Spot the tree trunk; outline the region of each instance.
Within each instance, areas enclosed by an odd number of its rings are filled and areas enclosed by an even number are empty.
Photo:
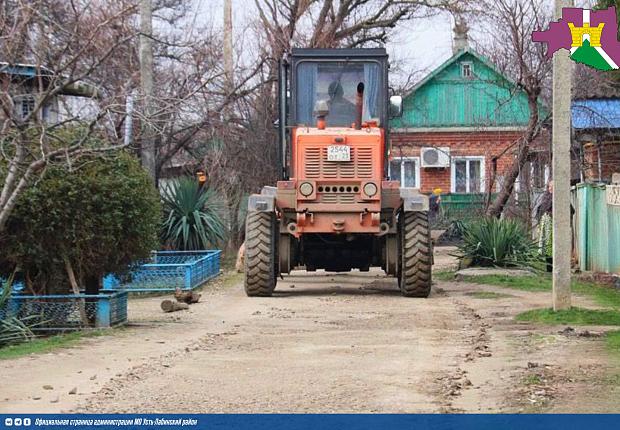
[[[511,166],[505,177],[504,183],[498,195],[487,211],[487,216],[496,217],[500,217],[514,189],[515,183],[526,161],[529,154],[529,144],[523,143],[520,148],[517,157]]]
[[[72,265],[68,257],[64,256],[63,258],[65,263],[66,270],[72,290],[75,295],[80,295],[80,289],[76,279],[75,273],[73,269]],[[80,315],[81,321],[84,326],[89,326],[89,320],[87,315],[86,310],[84,299],[79,299],[78,304]]]
[[[528,104],[530,111],[530,119],[526,130],[519,145],[518,153],[516,158],[505,176],[504,184],[494,201],[487,209],[486,215],[492,217],[500,217],[514,189],[515,183],[524,165],[528,158],[530,145],[538,136],[540,132],[538,106],[537,102],[539,93],[528,94]]]
[[[85,295],[98,295],[100,290],[100,281],[101,277],[96,275],[89,275],[91,276],[86,276],[84,281],[85,287]],[[97,303],[97,298],[86,298],[86,302],[88,307],[92,309],[96,309]],[[90,323],[94,325],[96,321],[96,312],[91,312],[89,316]]]

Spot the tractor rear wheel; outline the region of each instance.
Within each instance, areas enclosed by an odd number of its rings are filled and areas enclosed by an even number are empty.
[[[403,296],[410,297],[428,297],[431,290],[432,252],[428,212],[401,212],[399,216],[399,268],[398,281]]]
[[[250,212],[247,217],[246,222],[245,263],[245,280],[244,284],[246,295],[251,297],[258,296],[266,297],[271,296],[275,288],[277,280],[276,265],[277,258],[276,253],[276,218],[274,213],[254,212]]]

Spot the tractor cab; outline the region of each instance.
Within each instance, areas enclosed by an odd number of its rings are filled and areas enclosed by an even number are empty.
[[[292,138],[295,130],[300,127],[323,129],[328,128],[349,128],[360,129],[365,126],[379,127],[384,130],[384,140],[387,140],[389,119],[400,116],[402,109],[402,97],[394,95],[388,99],[388,56],[384,48],[371,49],[293,49],[290,56],[280,61],[279,88],[279,124],[286,124],[280,130],[279,160],[283,179],[291,175],[291,156],[294,150],[294,142]],[[387,163],[384,163],[384,176],[387,177]],[[387,157],[388,149],[385,145],[383,157]]]
[[[328,61],[307,60],[297,62],[294,81],[295,115],[294,126],[314,126],[317,122],[317,116],[323,116],[327,127],[344,127],[348,128],[355,124],[361,126],[363,122],[381,124],[385,116],[383,102],[384,98],[383,93],[385,91],[381,63],[377,61],[362,60]]]

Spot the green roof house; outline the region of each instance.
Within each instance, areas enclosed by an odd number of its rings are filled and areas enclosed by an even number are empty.
[[[529,109],[526,95],[521,91],[487,59],[468,46],[466,32],[456,24],[453,56],[423,79],[403,99],[403,117],[392,120],[390,176],[393,180],[400,180],[403,186],[420,188],[424,192],[431,192],[439,187],[442,193],[470,194],[496,190],[501,187],[503,175],[513,162],[515,142],[522,136],[529,119]],[[537,159],[532,164],[531,169],[540,186],[544,185],[548,172],[547,159]]]

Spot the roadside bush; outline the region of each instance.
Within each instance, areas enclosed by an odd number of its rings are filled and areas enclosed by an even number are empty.
[[[161,207],[158,194],[137,160],[126,152],[119,152],[106,157],[81,160],[78,168],[68,171],[66,166],[50,166],[41,180],[33,185],[22,195],[9,219],[4,233],[0,240],[0,247],[3,251],[0,257],[0,275],[6,277],[17,269],[22,274],[28,291],[36,293],[65,293],[71,290],[68,267],[72,271],[79,286],[84,287],[91,292],[97,289],[102,276],[108,272],[119,273],[125,272],[131,262],[148,257],[150,251],[158,246],[158,231],[161,220]]]
[[[461,262],[466,266],[489,266],[512,267],[523,267],[536,268],[541,260],[536,243],[531,238],[526,228],[519,221],[511,219],[499,219],[492,217],[464,224],[462,232],[462,243],[458,246]]]
[[[168,247],[178,250],[194,250],[207,249],[223,241],[225,237],[225,228],[221,215],[220,206],[217,200],[217,194],[209,187],[200,185],[194,178],[182,177],[167,185],[163,188],[162,197],[164,208],[164,221],[162,229],[162,241]]]

